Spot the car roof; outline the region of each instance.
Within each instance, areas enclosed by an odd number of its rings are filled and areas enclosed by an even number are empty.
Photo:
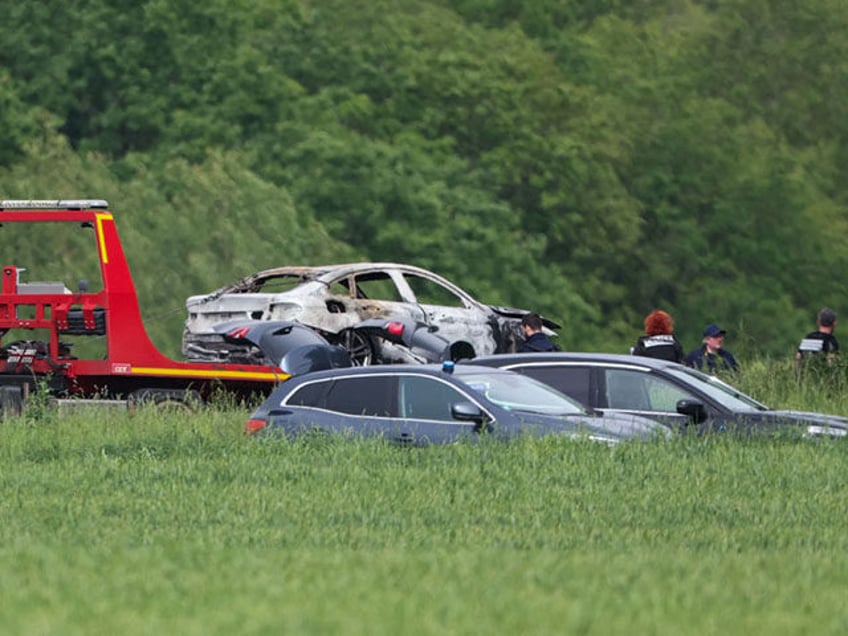
[[[476,365],[472,363],[454,367],[453,373],[444,370],[443,364],[406,364],[374,365],[336,368],[312,372],[293,377],[284,384],[289,384],[296,381],[322,379],[330,377],[345,376],[390,375],[410,374],[436,376],[447,376],[451,375],[462,376],[477,373],[511,373],[510,371],[490,366]]]
[[[521,363],[581,362],[599,364],[613,364],[633,366],[640,366],[655,369],[677,368],[683,366],[678,363],[666,360],[626,354],[577,352],[541,352],[537,353],[523,353],[495,354],[476,357],[469,361],[473,364],[500,367]]]
[[[281,276],[291,276],[300,278],[305,281],[314,280],[334,279],[341,276],[371,271],[393,270],[419,274],[445,281],[451,285],[450,281],[430,270],[413,265],[394,262],[363,262],[356,262],[310,266],[283,266],[259,271],[249,275],[225,287],[232,288],[241,286],[245,283],[252,281]]]

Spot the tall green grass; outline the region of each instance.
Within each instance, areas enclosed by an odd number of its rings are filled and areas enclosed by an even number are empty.
[[[848,562],[846,465],[848,446],[841,440],[681,438],[669,442],[627,443],[615,447],[550,438],[421,448],[397,448],[381,442],[331,437],[287,441],[244,438],[245,411],[220,407],[192,415],[150,412],[60,416],[46,411],[2,423],[0,435],[0,632],[15,634],[289,634],[480,634],[484,633],[575,634],[843,634],[848,628]],[[779,384],[773,371],[740,382]],[[776,395],[756,397],[783,407]]]
[[[813,360],[800,366],[793,359],[753,358],[744,361],[741,373],[724,376],[727,381],[771,407],[815,411],[848,416],[848,360],[836,360],[826,363],[820,360]]]

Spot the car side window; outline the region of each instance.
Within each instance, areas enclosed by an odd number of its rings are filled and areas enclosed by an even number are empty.
[[[395,283],[387,272],[369,272],[355,276],[356,297],[374,300],[378,300],[396,302],[402,302],[403,299]]]
[[[405,273],[403,276],[415,295],[416,299],[419,304],[446,306],[464,308],[465,304],[462,299],[453,292],[435,281],[416,275]]]
[[[248,293],[280,293],[289,291],[304,282],[300,276],[288,275],[273,276],[255,281],[250,289],[242,290]]]
[[[330,295],[346,297],[351,296],[347,278],[342,279],[330,282],[328,286],[328,291]]]
[[[397,415],[396,398],[396,379],[390,376],[380,376],[354,377],[335,379],[331,384],[327,392],[324,408],[341,413],[356,415],[370,415],[382,417],[391,417]]]
[[[451,405],[457,402],[468,401],[468,397],[461,393],[454,387],[435,378],[420,376],[401,376],[399,380],[399,411],[402,417],[418,419],[426,419],[442,421],[456,422],[451,415]]]
[[[286,399],[285,404],[294,406],[324,407],[325,396],[330,386],[330,381],[324,382],[313,382],[300,387],[296,390]]]
[[[605,373],[606,386],[605,390],[607,406],[612,408],[667,412],[672,413],[676,412],[676,405],[679,400],[692,397],[691,394],[665,379],[648,373],[623,369],[607,369]]]
[[[593,406],[591,396],[591,369],[587,367],[582,367],[557,365],[552,367],[532,366],[512,369],[544,383],[571,397],[584,405]]]

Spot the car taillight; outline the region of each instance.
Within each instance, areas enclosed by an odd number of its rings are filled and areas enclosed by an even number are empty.
[[[390,322],[385,326],[386,331],[390,334],[399,336],[403,334],[404,327],[403,323],[397,322]]]
[[[226,333],[227,337],[234,339],[239,339],[243,338],[247,335],[250,330],[250,327],[242,327],[240,328],[236,328]]]
[[[251,419],[246,422],[245,428],[245,434],[251,435],[256,433],[266,426],[268,422],[264,419]]]

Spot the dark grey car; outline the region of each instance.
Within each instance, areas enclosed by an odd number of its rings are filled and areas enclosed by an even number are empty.
[[[611,443],[633,438],[644,439],[669,436],[669,429],[652,420],[627,414],[597,415],[570,398],[531,378],[507,371],[470,365],[457,366],[446,364],[370,366],[320,371],[293,378],[280,385],[251,416],[246,426],[247,433],[281,432],[292,435],[314,430],[381,437],[404,444],[441,443],[476,437],[484,431],[496,437],[509,438],[521,435],[564,435]]]
[[[745,432],[785,429],[797,431],[806,435],[844,437],[848,428],[848,418],[828,414],[772,409],[717,378],[673,362],[643,357],[617,354],[577,353],[542,353],[497,355],[474,358],[473,364],[513,370],[541,381],[572,397],[587,406],[607,414],[618,413],[638,414],[661,421],[676,429],[693,429],[701,432],[733,429]]]

